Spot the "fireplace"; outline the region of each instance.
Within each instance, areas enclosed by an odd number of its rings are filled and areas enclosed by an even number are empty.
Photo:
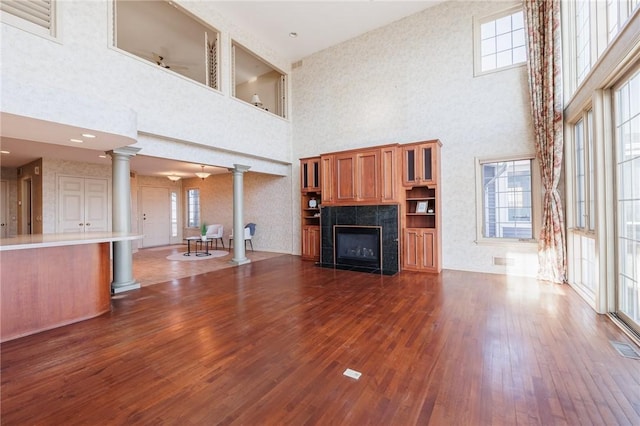
[[[322,206],[320,219],[321,237],[321,249],[320,266],[341,269],[345,269],[389,275],[396,274],[399,270],[399,206],[395,204],[386,205],[330,206]]]
[[[336,266],[349,266],[362,267],[379,270],[381,266],[381,227],[377,226],[364,226],[334,225],[334,257]]]

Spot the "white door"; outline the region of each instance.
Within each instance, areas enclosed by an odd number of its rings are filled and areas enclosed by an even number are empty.
[[[108,179],[87,178],[64,176],[59,176],[59,215],[60,232],[77,232],[108,231]]]
[[[85,228],[85,232],[94,231],[106,232],[111,230],[108,227],[108,181],[104,179],[85,178],[84,183],[84,206]]]
[[[150,247],[170,244],[171,224],[171,219],[170,196],[169,188],[153,187],[141,187],[141,201],[142,231],[144,236],[142,240],[142,247]]]
[[[0,238],[6,238],[7,236],[9,223],[8,222],[8,187],[6,181],[0,181]]]

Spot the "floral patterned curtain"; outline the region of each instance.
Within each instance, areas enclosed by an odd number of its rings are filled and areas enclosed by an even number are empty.
[[[525,23],[527,31],[529,84],[535,136],[536,153],[540,165],[542,181],[544,189],[542,227],[539,237],[538,249],[539,263],[538,279],[561,283],[566,282],[566,238],[562,202],[558,189],[563,157],[563,126],[561,66],[560,0],[524,0]]]

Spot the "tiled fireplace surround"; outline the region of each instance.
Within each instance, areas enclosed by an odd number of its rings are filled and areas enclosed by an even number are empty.
[[[320,266],[359,270],[366,272],[381,273],[387,275],[396,274],[399,270],[399,216],[398,205],[365,205],[361,206],[329,206],[321,208],[321,255]],[[351,267],[335,264],[334,257],[334,240],[333,229],[334,225],[380,226],[382,230],[382,270]]]

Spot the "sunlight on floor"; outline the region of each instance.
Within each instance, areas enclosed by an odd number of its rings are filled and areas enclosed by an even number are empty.
[[[213,257],[208,259],[195,262],[166,260],[167,256],[179,253],[186,251],[186,245],[171,245],[173,246],[146,248],[138,250],[133,256],[133,272],[134,278],[140,282],[141,286],[146,286],[226,268],[235,267],[236,265],[229,263],[232,257],[232,253],[222,257]],[[277,253],[254,251],[247,251],[246,254],[249,259],[254,262],[282,255],[281,253]]]

